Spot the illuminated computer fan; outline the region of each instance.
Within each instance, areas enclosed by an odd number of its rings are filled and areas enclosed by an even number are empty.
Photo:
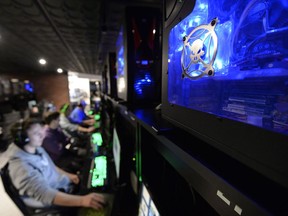
[[[215,60],[217,51],[218,39],[216,34],[214,30],[216,25],[218,21],[218,18],[214,18],[209,24],[205,25],[201,25],[193,29],[191,33],[183,38],[183,48],[181,58],[182,74],[183,78],[187,77],[191,79],[196,79],[200,78],[205,75],[212,76],[214,75],[214,71],[213,64]]]

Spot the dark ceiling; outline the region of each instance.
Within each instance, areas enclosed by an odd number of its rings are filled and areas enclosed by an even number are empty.
[[[23,0],[0,0],[0,72],[55,72],[57,68],[61,68],[65,71],[74,71],[82,73],[97,74],[101,74],[108,53],[115,51],[115,44],[123,19],[125,6],[138,5],[148,6],[159,5],[163,0],[143,0],[132,1],[124,0]],[[41,58],[45,58],[48,63],[44,66],[40,65],[38,61]]]

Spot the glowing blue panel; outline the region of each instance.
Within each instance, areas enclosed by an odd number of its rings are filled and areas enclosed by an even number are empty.
[[[32,83],[25,83],[24,86],[26,91],[33,93],[34,91],[34,89]]]
[[[238,0],[234,1],[222,0],[197,0],[194,8],[188,16],[172,28],[169,33],[168,66],[168,99],[170,103],[227,118],[243,122],[281,133],[288,134],[288,8],[288,0]],[[202,73],[211,62],[213,52],[217,53],[211,66],[215,74]],[[213,32],[209,26],[214,18],[218,19]],[[183,70],[190,73],[191,79],[186,75]],[[215,32],[216,38],[211,37]]]
[[[117,52],[117,76],[123,76],[124,74],[124,65],[125,61],[124,54],[124,43],[123,32],[123,28],[121,28],[121,29],[118,36],[116,44]]]
[[[142,95],[144,97],[150,91],[151,87],[154,83],[154,81],[152,79],[151,75],[148,71],[142,70],[143,71],[139,71],[139,72],[136,76],[135,74],[134,88],[135,92],[138,97],[136,98],[141,98]]]
[[[142,60],[141,63],[141,65],[148,65],[148,60]]]

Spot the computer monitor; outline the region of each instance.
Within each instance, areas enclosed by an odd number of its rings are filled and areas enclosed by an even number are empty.
[[[124,31],[122,26],[119,33],[117,40],[116,45],[117,54],[116,52],[117,57],[115,58],[117,58],[116,62],[117,72],[116,77],[117,75],[117,93],[118,97],[122,99],[127,100],[127,75],[127,60],[125,47],[125,43],[124,36],[123,37]]]
[[[141,194],[139,206],[139,209],[138,216],[160,216],[160,214],[156,206],[151,197],[149,192],[146,187],[144,183],[142,183]]]
[[[11,94],[11,85],[9,80],[3,80],[1,81],[3,88],[3,94],[7,96]]]
[[[116,128],[114,128],[113,131],[113,155],[115,166],[116,172],[116,176],[118,180],[120,176],[120,170],[121,154],[121,147],[119,139]]]
[[[34,93],[34,87],[32,83],[30,81],[26,80],[24,82],[24,87],[26,92],[30,93]]]
[[[15,95],[19,95],[20,93],[20,83],[18,79],[11,79],[10,81],[12,89],[12,94]]]

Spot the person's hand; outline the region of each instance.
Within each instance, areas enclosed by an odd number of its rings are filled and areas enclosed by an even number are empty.
[[[92,126],[88,128],[87,131],[90,132],[96,131],[95,130],[94,126]]]
[[[88,124],[90,125],[94,125],[95,121],[95,120],[91,118],[91,119],[88,120]]]
[[[88,126],[94,125],[95,121],[95,120],[90,118],[90,119],[83,120],[83,122],[82,123],[86,125],[90,125]]]
[[[74,174],[68,173],[68,176],[71,181],[75,184],[79,184],[79,180],[80,181],[78,176]]]
[[[81,205],[83,207],[90,207],[94,209],[98,210],[102,209],[104,204],[105,204],[105,200],[103,195],[95,193],[90,193],[90,194],[82,196],[82,200]]]

